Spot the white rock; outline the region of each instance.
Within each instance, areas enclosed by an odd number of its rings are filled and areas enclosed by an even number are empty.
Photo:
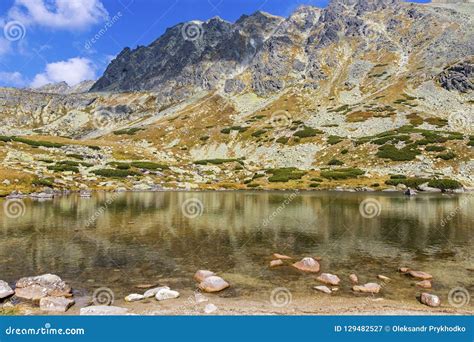
[[[147,290],[144,294],[144,297],[147,298],[155,297],[158,292],[163,289],[171,290],[170,289],[168,286],[160,286],[162,287],[158,287]]]
[[[88,306],[90,307],[81,308],[80,311],[80,315],[97,316],[108,316],[127,315],[128,313],[128,309],[126,308],[117,307],[113,306]]]
[[[331,294],[332,292],[333,291],[326,286],[316,286],[313,288],[319,291],[327,294]]]
[[[207,314],[211,314],[217,311],[218,310],[217,306],[211,303],[205,306],[204,311]]]
[[[14,292],[9,285],[5,281],[1,280],[0,281],[0,299],[6,298],[14,294]]]
[[[161,301],[169,299],[174,299],[179,297],[180,296],[179,292],[173,290],[167,289],[160,289],[162,290],[158,291],[155,297],[158,301]]]
[[[41,311],[58,312],[65,312],[75,303],[74,300],[63,297],[45,297],[40,299],[40,303],[39,303]]]
[[[140,294],[133,293],[125,297],[125,301],[129,302],[133,302],[138,301],[145,299],[145,296]]]

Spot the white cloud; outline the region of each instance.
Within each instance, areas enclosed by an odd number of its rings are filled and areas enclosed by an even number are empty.
[[[107,11],[100,0],[15,0],[13,7],[9,11],[8,16],[10,20],[15,20],[19,21],[25,25],[37,25],[50,28],[75,30],[73,29],[84,29],[90,26],[98,23],[102,20],[107,20],[109,16]]]
[[[26,86],[28,82],[27,81],[20,72],[0,72],[0,82],[1,84],[6,86],[21,87]]]
[[[7,40],[2,37],[0,37],[0,56],[9,52],[11,47],[10,41]]]
[[[51,83],[66,82],[69,86],[73,86],[85,80],[92,80],[96,79],[96,67],[92,61],[86,58],[75,57],[68,60],[47,64],[44,72],[36,75],[30,86],[36,88]]]

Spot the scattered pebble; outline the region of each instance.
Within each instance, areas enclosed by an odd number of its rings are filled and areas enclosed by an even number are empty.
[[[381,288],[381,287],[379,284],[375,283],[368,283],[364,285],[357,285],[353,286],[352,290],[356,292],[369,293],[376,294],[380,292]]]
[[[318,291],[328,294],[331,294],[332,292],[333,291],[326,286],[314,286],[313,288]]]
[[[163,289],[171,290],[170,289],[168,286],[160,286],[162,287],[158,287],[151,289],[150,289],[145,292],[143,296],[146,298],[148,298],[155,297],[158,292]]]
[[[418,283],[417,281],[416,286],[423,288],[428,289],[432,288],[432,284],[430,280],[424,280],[419,282]]]
[[[282,260],[278,259],[276,260],[272,260],[270,263],[270,267],[274,267],[281,266],[284,264]]]
[[[207,314],[211,314],[217,311],[218,310],[217,306],[211,303],[205,306],[204,311]]]
[[[289,256],[276,253],[275,253],[271,256],[275,259],[287,260],[291,260],[293,258]]]
[[[199,270],[195,273],[194,278],[197,282],[201,282],[208,277],[213,276],[215,276],[215,273],[211,271],[207,270]]]
[[[335,286],[339,285],[340,281],[340,278],[336,275],[331,274],[327,273],[323,273],[316,279],[319,281],[323,283]]]
[[[293,264],[292,266],[302,271],[307,272],[316,273],[320,271],[320,264],[314,259],[310,257],[307,257]]]
[[[432,294],[426,293],[422,293],[420,299],[421,303],[431,307],[436,307],[440,306],[441,302],[438,296]]]
[[[392,279],[388,277],[383,275],[378,275],[377,278],[383,281],[384,281],[388,282]]]
[[[354,284],[358,284],[359,281],[357,275],[355,274],[351,274],[349,277],[350,281]]]
[[[65,312],[75,303],[74,300],[63,297],[42,297],[39,302],[40,310],[44,311],[55,312]]]
[[[210,276],[205,279],[199,284],[199,288],[204,291],[207,292],[218,292],[223,290],[229,287],[231,285],[230,284],[220,277],[216,276]]]
[[[146,298],[144,295],[133,293],[135,294],[131,294],[125,297],[125,301],[129,302],[133,302],[142,300]]]
[[[429,280],[433,278],[433,276],[432,275],[425,272],[419,271],[409,271],[408,274],[412,277],[418,279],[425,280]]]
[[[156,293],[155,298],[159,301],[178,298],[180,295],[180,293],[176,291],[164,288],[163,288]]]

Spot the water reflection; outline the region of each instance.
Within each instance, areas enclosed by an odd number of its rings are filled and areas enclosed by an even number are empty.
[[[181,192],[147,193],[98,194],[89,199],[71,196],[44,202],[24,201],[26,208],[24,215],[15,219],[7,217],[2,210],[0,221],[0,278],[11,282],[23,276],[51,272],[71,282],[75,288],[87,291],[101,285],[111,286],[121,293],[127,294],[133,284],[167,280],[179,288],[194,286],[191,275],[199,268],[208,268],[228,275],[228,279],[237,284],[237,295],[250,295],[256,286],[265,287],[284,284],[302,291],[311,291],[306,278],[288,268],[271,270],[267,267],[269,255],[276,252],[302,257],[307,255],[323,257],[322,269],[341,275],[357,272],[363,281],[373,280],[374,275],[392,273],[401,265],[408,265],[428,271],[436,276],[435,286],[442,290],[461,285],[473,291],[472,253],[474,220],[472,210],[474,197],[466,195],[425,195],[409,198],[400,195],[344,193],[301,193],[295,196],[290,193],[274,192],[256,193],[240,192],[187,193]],[[360,214],[359,205],[366,198],[376,199],[380,205],[380,214],[372,219],[365,218]],[[189,198],[197,198],[203,205],[202,215],[192,219],[182,213],[182,203]],[[402,285],[396,283],[387,295],[409,295]],[[455,212],[451,219],[441,224],[451,212]]]

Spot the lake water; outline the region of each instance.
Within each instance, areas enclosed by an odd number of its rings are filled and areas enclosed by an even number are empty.
[[[114,290],[118,297],[137,291],[134,286],[141,283],[169,284],[175,289],[194,289],[196,285],[191,276],[199,269],[211,269],[232,283],[232,288],[223,292],[219,296],[248,298],[282,285],[295,293],[314,295],[315,276],[301,273],[291,267],[268,268],[272,253],[278,252],[300,259],[306,256],[321,257],[322,271],[339,275],[342,281],[338,296],[353,296],[347,276],[351,273],[357,273],[361,282],[377,281],[376,276],[381,273],[394,279],[383,290],[381,297],[411,301],[419,291],[411,280],[397,272],[398,267],[405,265],[434,275],[433,292],[446,299],[451,288],[462,287],[472,293],[474,289],[473,237],[474,227],[474,195],[427,194],[409,198],[399,194],[377,193],[299,192],[161,192],[157,193],[99,193],[88,199],[74,195],[41,202],[28,199],[16,202],[0,199],[0,279],[13,283],[20,277],[49,273],[57,274],[72,285],[77,294],[90,294],[97,288],[105,286]]]

